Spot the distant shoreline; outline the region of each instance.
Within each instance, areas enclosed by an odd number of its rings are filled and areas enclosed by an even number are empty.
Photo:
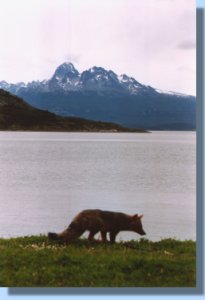
[[[57,130],[41,129],[20,129],[22,128],[16,129],[1,129],[0,127],[0,132],[53,132],[66,133],[64,132],[73,133],[151,133],[151,131],[147,130],[136,130],[132,129],[124,130],[117,130],[113,129],[103,130],[61,130],[55,129]]]
[[[137,130],[124,131],[106,130],[72,130],[74,131],[66,130],[44,130],[30,129],[26,130],[22,129],[1,129],[0,127],[0,132],[50,132],[48,133],[52,132],[65,133],[65,132],[70,133],[143,133],[162,132],[198,132],[195,130],[141,130],[137,131]]]

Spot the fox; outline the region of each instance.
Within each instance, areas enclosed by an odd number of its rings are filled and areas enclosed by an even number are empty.
[[[110,243],[115,243],[116,238],[117,234],[121,231],[132,231],[137,233],[142,236],[146,234],[143,228],[141,220],[143,216],[137,214],[133,215],[129,215],[121,212],[116,212],[97,209],[88,209],[82,211],[78,214],[74,218],[69,225],[64,231],[59,233],[48,232],[48,239],[57,241],[66,244],[70,243],[81,236],[85,231],[89,231],[88,240],[90,241],[94,241],[94,237],[99,231],[101,234],[101,239],[104,243],[108,242],[107,237],[107,233],[109,233],[109,239]]]

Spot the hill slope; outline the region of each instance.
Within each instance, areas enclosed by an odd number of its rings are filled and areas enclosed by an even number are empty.
[[[123,127],[116,124],[91,121],[79,118],[71,118],[61,117],[49,112],[37,109],[24,102],[23,100],[3,90],[0,90],[0,130],[22,130],[45,131],[121,131],[119,132],[131,131],[128,129]]]

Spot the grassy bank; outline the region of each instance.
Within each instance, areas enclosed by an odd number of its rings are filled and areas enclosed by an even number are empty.
[[[67,246],[58,245],[54,243],[48,243],[45,236],[34,236],[8,239],[0,239],[0,285],[6,287],[114,287],[195,287],[195,262],[196,258],[195,251],[196,244],[192,241],[179,241],[168,239],[157,242],[152,242],[145,240],[118,243],[114,245],[97,243],[90,243],[86,240],[78,240],[74,244]]]

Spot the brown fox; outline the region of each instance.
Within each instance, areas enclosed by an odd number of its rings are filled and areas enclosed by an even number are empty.
[[[136,214],[132,216],[119,212],[104,211],[104,210],[95,209],[93,210],[85,210],[81,212],[75,217],[67,228],[63,232],[58,234],[54,233],[48,233],[48,238],[67,244],[71,242],[82,235],[85,231],[89,231],[88,239],[93,242],[94,236],[99,232],[101,232],[102,241],[107,243],[107,234],[109,231],[110,237],[110,242],[114,244],[116,236],[120,231],[133,231],[141,235],[145,235],[146,234],[143,229],[141,221],[142,215]]]

